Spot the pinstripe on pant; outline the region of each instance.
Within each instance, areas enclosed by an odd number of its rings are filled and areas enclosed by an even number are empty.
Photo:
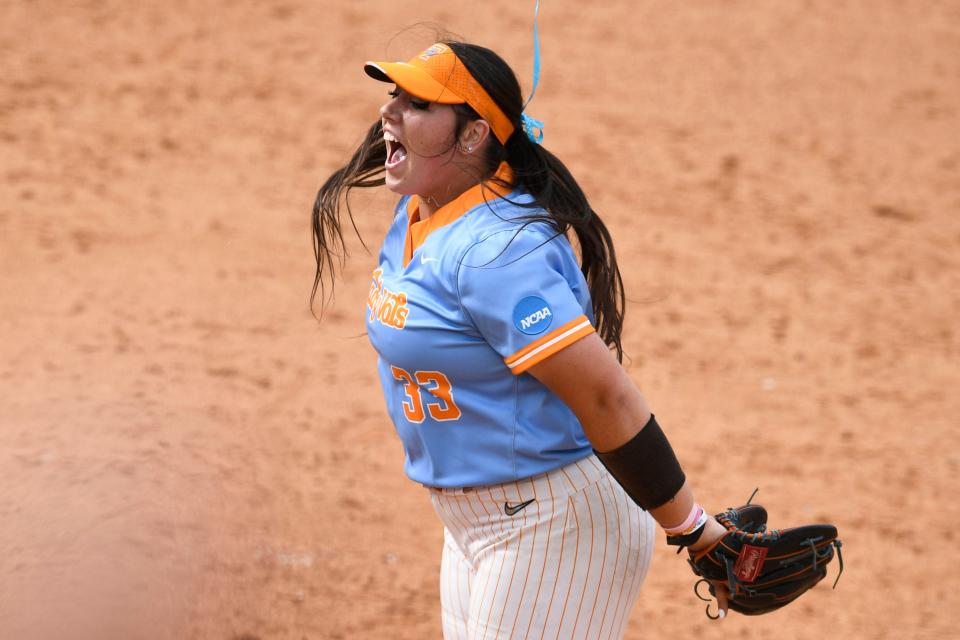
[[[446,640],[478,640],[515,638],[584,639],[621,638],[652,556],[654,520],[629,498],[594,455],[546,474],[500,485],[467,489],[430,490],[433,505],[445,525],[441,575],[441,600],[443,631]],[[512,517],[505,514],[505,503],[516,505],[531,499],[535,500]]]

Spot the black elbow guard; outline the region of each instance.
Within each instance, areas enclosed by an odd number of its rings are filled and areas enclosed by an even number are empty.
[[[668,502],[682,487],[685,481],[685,475],[672,448],[652,414],[650,420],[631,440],[614,450],[605,453],[595,452],[598,458],[633,500],[644,510],[656,508]]]

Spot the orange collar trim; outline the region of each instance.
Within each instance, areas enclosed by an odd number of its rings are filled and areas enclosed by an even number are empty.
[[[489,200],[491,191],[497,197],[502,197],[511,192],[512,188],[505,188],[496,182],[489,180],[484,183],[475,185],[436,211],[426,220],[419,220],[419,197],[413,194],[407,203],[408,225],[404,248],[404,267],[409,264],[416,249],[420,247],[432,232],[457,220],[474,207]],[[504,162],[499,167],[495,176],[509,184],[513,184],[513,174],[508,164]]]

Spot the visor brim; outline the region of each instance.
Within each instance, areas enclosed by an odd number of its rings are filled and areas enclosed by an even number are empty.
[[[384,82],[390,82],[417,98],[425,101],[443,104],[464,104],[466,100],[457,95],[437,81],[422,69],[404,62],[381,62],[367,61],[364,66],[364,71],[373,79]]]

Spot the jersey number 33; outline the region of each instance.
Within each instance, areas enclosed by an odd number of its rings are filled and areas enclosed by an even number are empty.
[[[461,417],[461,412],[454,401],[452,386],[446,375],[439,371],[417,371],[412,374],[404,369],[396,366],[391,366],[392,377],[404,384],[404,392],[407,397],[402,403],[404,414],[407,420],[413,423],[422,423],[425,417],[425,409],[435,421],[455,421]],[[425,392],[428,396],[425,401],[420,392]]]

